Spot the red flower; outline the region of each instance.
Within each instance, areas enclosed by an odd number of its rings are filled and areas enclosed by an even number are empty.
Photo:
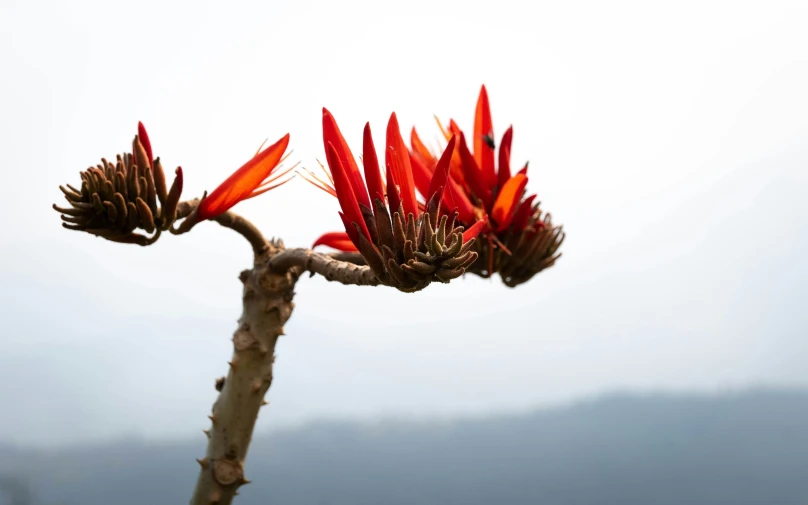
[[[278,179],[291,172],[294,166],[275,176],[270,178],[273,172],[286,158],[284,154],[289,142],[289,134],[285,134],[280,140],[263,151],[259,150],[256,155],[236,171],[201,201],[197,210],[197,217],[199,221],[214,218],[222,214],[241,201],[257,196],[288,182],[290,178],[275,184]]]
[[[478,243],[477,250],[487,260],[485,266],[475,264],[472,269],[489,276],[496,271],[501,271],[495,263],[500,251],[511,258],[503,258],[499,263],[516,262],[518,257],[510,249],[514,243],[520,248],[526,239],[532,244],[540,242],[545,233],[555,233],[555,238],[539,245],[548,246],[538,251],[538,245],[529,255],[553,253],[563,238],[560,228],[551,230],[549,215],[542,219],[538,204],[532,205],[536,195],[526,196],[525,191],[528,182],[527,164],[516,174],[512,176],[510,155],[513,133],[512,126],[506,130],[500,143],[498,153],[496,149],[487,89],[482,85],[476,107],[472,144],[473,152],[469,149],[466,137],[454,121],[450,119],[448,131],[438,120],[438,125],[447,140],[453,137],[457,139],[457,149],[451,163],[448,197],[452,206],[458,208],[460,224],[468,225],[482,218],[488,222],[481,234],[487,239]],[[416,172],[416,184],[420,190],[437,166],[436,156],[425,146],[413,127],[411,135],[411,155]]]
[[[484,224],[469,223],[470,227],[464,232],[462,227],[454,228],[454,222],[458,215],[448,203],[453,202],[449,188],[449,169],[455,150],[455,138],[448,139],[448,145],[435,164],[426,183],[418,187],[426,202],[419,202],[416,197],[416,175],[413,169],[412,158],[402,137],[395,113],[391,115],[387,126],[384,155],[386,171],[386,185],[383,180],[369,125],[365,125],[363,143],[364,178],[348,145],[329,111],[323,108],[323,138],[328,168],[328,182],[309,172],[308,181],[339,199],[345,233],[331,232],[319,237],[314,245],[326,245],[344,251],[360,251],[381,281],[407,291],[421,289],[433,279],[445,282],[461,274],[477,254],[468,254],[473,240]]]

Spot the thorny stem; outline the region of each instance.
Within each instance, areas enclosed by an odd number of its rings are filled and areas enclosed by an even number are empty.
[[[248,482],[244,476],[244,464],[259,410],[265,404],[264,397],[271,384],[275,345],[279,336],[284,334],[283,326],[290,316],[294,306],[292,302],[297,275],[291,271],[279,271],[269,267],[271,258],[280,252],[281,243],[266,243],[266,253],[256,255],[254,269],[242,272],[240,278],[243,283],[243,312],[232,340],[234,349],[227,377],[216,382],[220,393],[212,409],[208,448],[205,457],[198,461],[201,468],[190,505],[230,505],[240,486]]]
[[[190,505],[230,505],[241,486],[249,482],[244,475],[245,462],[259,410],[267,402],[263,399],[271,384],[275,345],[294,307],[293,301],[295,283],[305,270],[345,284],[373,286],[379,284],[370,267],[361,265],[361,256],[338,253],[331,255],[320,254],[307,249],[285,249],[281,241],[267,242],[259,230],[247,220],[236,214],[227,212],[214,219],[220,224],[236,231],[249,240],[255,253],[254,269],[242,272],[240,278],[243,283],[243,310],[239,325],[232,338],[234,349],[227,377],[217,381],[216,386],[220,392],[209,417],[213,426],[206,432],[209,438],[206,455],[197,461],[201,467]],[[194,219],[192,215],[198,204],[198,200],[180,203],[177,216],[187,219]],[[181,226],[179,233],[190,230],[193,223],[183,231]]]

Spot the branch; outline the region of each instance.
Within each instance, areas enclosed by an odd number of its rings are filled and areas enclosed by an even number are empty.
[[[321,275],[329,281],[336,281],[346,285],[375,286],[381,284],[370,267],[347,261],[341,261],[330,256],[314,252],[308,249],[297,248],[299,249],[287,249],[280,252],[270,259],[270,268],[278,272],[293,270],[300,272],[305,271]]]
[[[251,245],[257,257],[267,250],[267,244],[266,240],[258,228],[245,218],[231,211],[227,211],[212,219],[220,225],[233,230],[242,235]],[[185,233],[191,229],[196,224],[194,212],[199,204],[200,199],[195,199],[188,201],[180,202],[178,206],[177,215],[177,219],[184,218],[186,219],[174,233],[179,234]]]
[[[268,268],[267,255],[257,257],[254,269],[242,272],[241,279],[244,284],[243,297],[243,310],[239,325],[232,338],[234,350],[228,376],[219,380],[216,385],[220,393],[212,409],[208,448],[204,458],[197,460],[201,468],[190,505],[229,505],[242,485],[248,483],[244,475],[244,464],[260,408],[268,402],[263,399],[272,382],[275,345],[279,336],[284,334],[283,326],[290,316],[293,308],[293,288],[297,277],[291,272],[276,273]],[[269,246],[271,253],[275,247]]]

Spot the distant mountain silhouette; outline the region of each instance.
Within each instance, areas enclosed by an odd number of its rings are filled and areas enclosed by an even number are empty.
[[[808,392],[760,390],[715,396],[655,395],[613,395],[564,408],[519,415],[444,423],[396,423],[360,424],[325,422],[255,440],[249,456],[246,475],[255,482],[244,487],[237,504],[352,505],[390,504],[453,505],[511,504],[528,505],[801,505],[808,503]],[[7,482],[28,483],[39,505],[133,505],[186,504],[197,470],[193,458],[203,455],[204,439],[173,444],[129,442],[48,452],[0,446],[0,473]],[[2,497],[0,504],[32,505]]]

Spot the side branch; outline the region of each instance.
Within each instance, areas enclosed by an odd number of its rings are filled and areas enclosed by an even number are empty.
[[[217,223],[238,233],[248,240],[251,245],[256,256],[260,255],[265,252],[267,248],[267,244],[266,240],[258,228],[245,218],[231,211],[227,211],[214,218]],[[181,202],[178,207],[177,214],[177,218],[185,218],[185,220],[180,226],[175,233],[180,234],[187,232],[197,223],[195,219],[195,211],[200,201],[198,198],[193,200]]]
[[[346,285],[375,286],[381,284],[369,266],[361,265],[351,262],[338,260],[330,256],[314,252],[308,249],[297,248],[299,249],[287,249],[280,252],[270,260],[270,268],[277,272],[282,272],[291,270],[306,271],[321,275],[330,281],[335,281]]]

